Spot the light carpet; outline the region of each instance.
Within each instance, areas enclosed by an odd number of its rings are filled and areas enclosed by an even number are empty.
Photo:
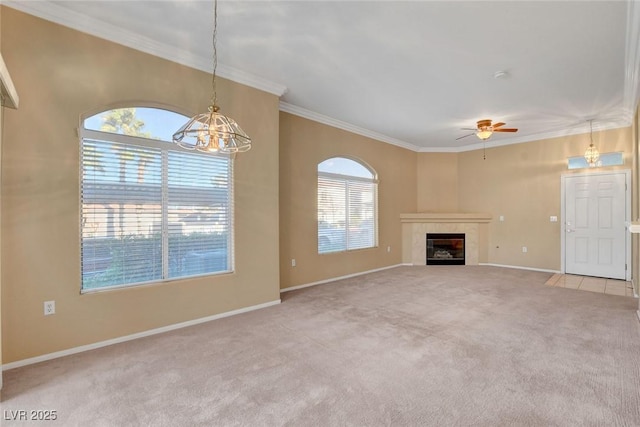
[[[73,426],[245,426],[362,426],[493,426],[640,425],[640,334],[636,299],[544,286],[551,274],[486,266],[400,267],[283,294],[282,305],[5,372],[2,395],[3,425],[35,425],[6,420],[6,414],[18,410],[57,410],[57,421],[38,424]]]

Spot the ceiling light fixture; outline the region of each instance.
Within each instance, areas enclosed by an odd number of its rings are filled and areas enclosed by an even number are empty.
[[[233,119],[219,113],[219,108],[216,104],[217,100],[216,85],[217,53],[216,43],[217,39],[217,0],[214,0],[214,7],[213,34],[212,38],[213,50],[212,95],[208,112],[199,114],[193,117],[177,131],[173,135],[173,142],[183,148],[213,154],[219,153],[224,154],[234,154],[240,152],[245,152],[251,149],[251,139]]]
[[[590,128],[590,144],[585,152],[584,157],[588,163],[591,168],[597,166],[597,162],[600,156],[600,155],[593,142],[593,131],[592,126],[593,118],[589,120]]]
[[[493,127],[491,123],[491,120],[481,120],[477,122],[477,130],[476,135],[479,139],[484,141],[488,139],[492,136],[493,132]]]
[[[493,132],[491,129],[483,129],[476,132],[476,136],[481,140],[486,140],[490,138]]]

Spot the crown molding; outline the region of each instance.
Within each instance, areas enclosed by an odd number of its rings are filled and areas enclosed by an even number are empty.
[[[30,1],[2,0],[2,4],[25,13],[107,40],[121,45],[208,73],[212,73],[212,66],[210,58],[195,55],[184,49],[158,42],[140,35],[73,11],[48,1]],[[219,64],[215,74],[220,77],[273,94],[280,97],[288,90],[285,86],[237,69]]]
[[[280,100],[280,111],[288,113],[337,128],[356,134],[370,138],[393,145],[413,151],[419,151],[419,147],[404,141],[376,132],[348,123],[306,109]]]
[[[519,137],[489,140],[482,144],[478,141],[464,146],[454,147],[421,147],[363,128],[302,108],[280,100],[280,111],[288,113],[350,132],[413,151],[423,153],[455,153],[471,151],[487,148],[492,148],[509,145],[581,134],[588,132],[580,126],[571,126],[558,130],[537,133]],[[593,131],[599,131],[612,130],[627,127],[632,124],[625,119],[602,122],[594,124]]]
[[[5,106],[10,108],[17,109],[19,105],[19,99],[18,94],[13,83],[8,70],[4,61],[0,53],[0,95],[1,93],[0,102],[0,106]]]

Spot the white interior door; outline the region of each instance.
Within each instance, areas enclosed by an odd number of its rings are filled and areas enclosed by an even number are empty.
[[[565,236],[565,273],[626,280],[626,273],[627,255],[627,192],[626,188],[627,174],[623,172],[613,173],[564,176],[565,214],[564,228]]]

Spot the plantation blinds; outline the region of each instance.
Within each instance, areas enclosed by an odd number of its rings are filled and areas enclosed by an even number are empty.
[[[232,267],[232,164],[229,158],[186,152],[165,141],[106,134],[84,129],[81,144],[81,266],[83,291],[119,287],[170,279],[231,271]]]
[[[377,245],[377,185],[372,172],[351,159],[334,158],[321,163],[318,168],[318,253],[326,253],[373,247]]]

